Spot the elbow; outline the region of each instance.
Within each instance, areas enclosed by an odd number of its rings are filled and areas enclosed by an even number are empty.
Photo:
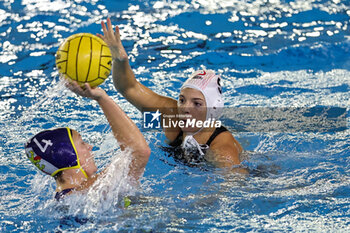
[[[129,99],[131,95],[132,97],[133,92],[135,89],[137,83],[134,83],[130,82],[126,84],[125,83],[121,83],[115,80],[113,82],[116,89],[121,95],[127,99]]]
[[[125,95],[126,89],[122,84],[121,85],[119,81],[118,83],[118,78],[113,76],[113,83],[117,91],[123,96]]]
[[[148,145],[145,145],[140,151],[140,155],[141,153],[143,157],[147,158],[148,161],[149,156],[150,158],[151,150]]]
[[[139,166],[144,167],[146,167],[147,163],[148,163],[151,152],[151,150],[147,144],[146,144],[142,146],[141,147],[134,151],[134,153],[137,157],[139,162]]]

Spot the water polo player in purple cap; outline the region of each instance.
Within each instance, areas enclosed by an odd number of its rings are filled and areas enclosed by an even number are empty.
[[[194,122],[215,121],[219,116],[224,105],[221,92],[220,77],[210,70],[202,70],[194,72],[184,84],[181,89],[178,100],[159,95],[137,81],[129,63],[127,54],[122,44],[118,26],[114,32],[110,19],[107,19],[107,26],[103,21],[101,22],[103,35],[97,35],[107,43],[112,53],[113,59],[113,78],[116,89],[131,103],[141,111],[158,111],[162,115],[163,119],[167,116],[174,116],[171,120],[170,127],[163,127],[165,134],[169,141],[169,145],[173,147],[173,150],[180,153],[174,154],[175,158],[181,159],[185,162],[210,161],[215,165],[219,167],[231,167],[241,163],[240,155],[243,149],[240,144],[224,126],[219,126],[216,124],[207,124],[206,128],[203,124],[194,124]],[[185,123],[180,126],[180,122]],[[189,122],[193,124],[187,124]]]
[[[55,178],[56,182],[56,199],[58,200],[65,195],[74,191],[77,192],[87,189],[102,175],[106,173],[106,169],[97,175],[97,171],[92,152],[92,146],[84,142],[80,134],[76,131],[69,128],[58,128],[56,129],[42,131],[34,136],[26,143],[25,150],[28,158],[39,170]],[[67,87],[77,94],[96,100],[103,111],[111,127],[113,133],[123,152],[129,147],[132,158],[130,165],[129,175],[133,181],[137,181],[142,175],[150,155],[150,150],[143,136],[135,124],[111,98],[100,88],[91,88],[87,83],[83,90],[76,82],[67,84]]]

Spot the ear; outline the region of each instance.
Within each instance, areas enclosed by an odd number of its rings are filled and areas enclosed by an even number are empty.
[[[223,111],[223,105],[224,107],[222,99],[218,99],[212,104],[217,107],[213,107],[209,108],[209,115],[208,113],[209,118],[214,119],[219,119]]]

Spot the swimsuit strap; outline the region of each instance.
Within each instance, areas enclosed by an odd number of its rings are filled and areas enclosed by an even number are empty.
[[[215,130],[206,143],[206,145],[210,146],[211,142],[215,139],[216,136],[223,132],[228,131],[227,128],[226,128],[223,126],[219,127],[221,128],[216,128]]]
[[[175,147],[181,146],[182,142],[183,131],[181,130],[177,137],[170,143],[169,144],[170,146]]]
[[[73,188],[68,188],[70,189],[65,189],[59,192],[56,192],[55,197],[56,200],[58,201],[64,197],[65,195],[75,189]]]

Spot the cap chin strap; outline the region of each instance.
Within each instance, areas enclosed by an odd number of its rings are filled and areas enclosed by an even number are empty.
[[[86,173],[83,169],[84,168],[80,167],[80,171],[84,174],[85,178],[88,179],[88,175]]]
[[[75,152],[77,160],[77,165],[75,166],[62,168],[57,170],[51,174],[52,177],[56,175],[59,172],[64,170],[75,169],[79,169],[84,175],[87,180],[88,176],[81,166],[80,163],[79,157],[72,137],[71,131],[68,127],[66,128],[68,133],[71,144]]]
[[[51,176],[53,177],[58,173],[61,171],[73,169],[78,169],[84,174],[85,178],[88,178],[88,176],[81,166],[80,167],[80,163],[79,165],[71,167],[67,167],[59,169],[52,173]]]
[[[81,166],[80,163],[80,161],[78,153],[76,148],[72,137],[71,130],[67,127],[68,134],[72,145],[76,154],[77,160],[77,165],[80,170],[84,175],[87,180],[88,176]]]
[[[201,148],[199,144],[196,140],[192,135],[187,135],[184,140],[181,146],[185,151],[188,150],[192,148],[197,148],[201,156],[204,156],[204,153]]]
[[[198,133],[203,129],[203,127],[196,131],[196,132],[185,136],[185,138],[182,144],[181,145],[182,149],[187,150],[193,148],[197,148],[201,156],[204,156],[204,152],[202,151],[201,147],[194,137],[193,136]]]

